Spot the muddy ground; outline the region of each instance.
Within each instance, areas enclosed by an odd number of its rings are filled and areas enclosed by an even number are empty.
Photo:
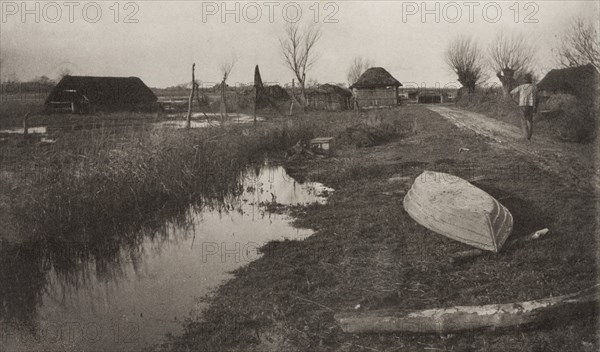
[[[186,323],[186,333],[155,348],[161,350],[242,351],[591,351],[598,350],[596,316],[591,315],[568,321],[559,319],[547,325],[448,335],[394,334],[353,335],[343,333],[332,318],[335,312],[359,309],[366,310],[390,307],[412,309],[513,302],[570,293],[589,287],[596,281],[597,199],[595,193],[565,181],[561,163],[552,163],[551,167],[541,167],[529,154],[498,146],[494,139],[457,126],[422,105],[396,108],[393,115],[399,124],[415,126],[412,132],[378,146],[359,148],[349,145],[339,147],[332,158],[283,161],[290,173],[308,180],[321,182],[335,190],[327,204],[291,209],[297,220],[295,225],[314,229],[316,234],[303,241],[272,242],[263,248],[264,257],[235,272],[235,278],[222,286],[209,299],[209,308],[199,317],[193,317]],[[495,197],[511,211],[515,219],[513,239],[546,227],[551,231],[544,239],[514,246],[496,255],[490,254],[462,264],[450,264],[447,256],[470,247],[438,235],[416,224],[403,209],[402,199],[415,177],[425,169],[452,173],[467,179],[478,177],[477,185]],[[588,167],[573,171],[582,179],[594,177]]]

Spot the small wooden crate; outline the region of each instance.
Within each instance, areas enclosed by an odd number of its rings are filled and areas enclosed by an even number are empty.
[[[310,149],[316,153],[328,156],[332,155],[333,151],[334,143],[334,137],[318,137],[310,140]]]

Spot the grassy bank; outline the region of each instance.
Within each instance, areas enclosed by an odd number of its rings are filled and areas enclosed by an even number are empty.
[[[209,300],[210,306],[202,315],[190,319],[182,336],[172,338],[155,349],[171,351],[420,351],[424,350],[473,351],[567,351],[597,350],[595,318],[589,318],[532,328],[519,328],[442,336],[405,334],[352,335],[342,333],[332,316],[338,311],[392,307],[411,309],[512,302],[568,293],[588,287],[596,280],[596,200],[594,195],[563,187],[554,175],[539,170],[530,162],[504,149],[493,148],[487,141],[471,132],[459,130],[434,113],[417,106],[395,109],[389,117],[391,125],[412,126],[416,117],[416,132],[367,148],[358,148],[351,144],[341,144],[334,158],[298,161],[287,165],[290,172],[313,181],[320,181],[336,189],[328,203],[294,210],[298,226],[313,228],[317,233],[303,241],[272,242],[263,248],[264,256],[235,272],[236,278],[221,286]],[[543,240],[510,248],[497,255],[488,255],[460,265],[450,264],[446,256],[469,247],[435,234],[416,224],[403,209],[402,200],[413,179],[425,169],[450,172],[462,177],[487,176],[476,184],[497,198],[511,211],[515,219],[514,238],[545,227],[550,228],[552,234]],[[340,121],[330,115],[321,117],[336,123]],[[458,152],[466,147],[469,152]]]

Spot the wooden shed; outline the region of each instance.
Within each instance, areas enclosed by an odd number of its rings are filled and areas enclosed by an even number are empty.
[[[364,72],[359,78],[351,87],[358,108],[386,106],[394,106],[398,104],[398,88],[403,85],[386,70],[380,67],[373,67]]]
[[[139,77],[104,77],[82,76],[71,76],[67,75],[53,88],[45,102],[46,110],[50,112],[63,111],[77,113],[90,113],[96,111],[127,111],[152,110],[158,107],[156,95],[143,82]]]
[[[309,91],[307,95],[309,107],[317,110],[336,111],[347,110],[351,108],[352,92],[349,90],[336,85],[328,84],[323,84]]]

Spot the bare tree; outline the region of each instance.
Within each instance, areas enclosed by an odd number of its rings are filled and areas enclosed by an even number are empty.
[[[491,67],[502,84],[504,95],[509,95],[510,91],[514,88],[516,82],[515,78],[520,72],[529,71],[534,63],[536,50],[534,46],[526,40],[524,36],[513,33],[507,34],[501,30],[491,43],[488,50],[489,58],[489,62]]]
[[[226,116],[227,116],[226,105],[226,82],[238,59],[236,54],[232,54],[231,59],[225,62],[220,65],[220,71],[222,76],[221,89],[221,93],[220,112],[222,124],[223,124]]]
[[[565,67],[578,66],[590,63],[600,70],[600,40],[598,31],[591,20],[583,17],[575,17],[572,20],[568,29],[560,39],[560,43],[555,52],[558,64]]]
[[[312,78],[308,79],[305,85],[308,89],[316,88],[320,85],[318,81],[316,79]]]
[[[58,79],[59,81],[66,76],[72,75],[72,70],[67,67],[63,67],[59,72]]]
[[[220,70],[222,77],[222,81],[226,81],[236,64],[238,60],[238,58],[236,54],[232,54],[230,60],[222,63],[220,66]]]
[[[293,72],[301,88],[302,104],[306,106],[306,93],[305,88],[306,76],[306,72],[310,70],[316,62],[318,58],[315,53],[315,47],[322,35],[321,28],[317,25],[313,23],[301,27],[298,22],[294,23],[287,23],[285,27],[285,36],[279,40],[285,65]]]
[[[347,73],[347,77],[348,85],[350,86],[355,83],[356,83],[359,78],[366,70],[374,65],[372,60],[359,56],[355,56],[349,68]]]
[[[484,55],[480,47],[476,41],[469,37],[463,36],[457,36],[448,46],[445,53],[445,60],[449,67],[457,74],[459,82],[471,93],[475,91],[476,85],[484,78],[484,63],[483,61]]]

